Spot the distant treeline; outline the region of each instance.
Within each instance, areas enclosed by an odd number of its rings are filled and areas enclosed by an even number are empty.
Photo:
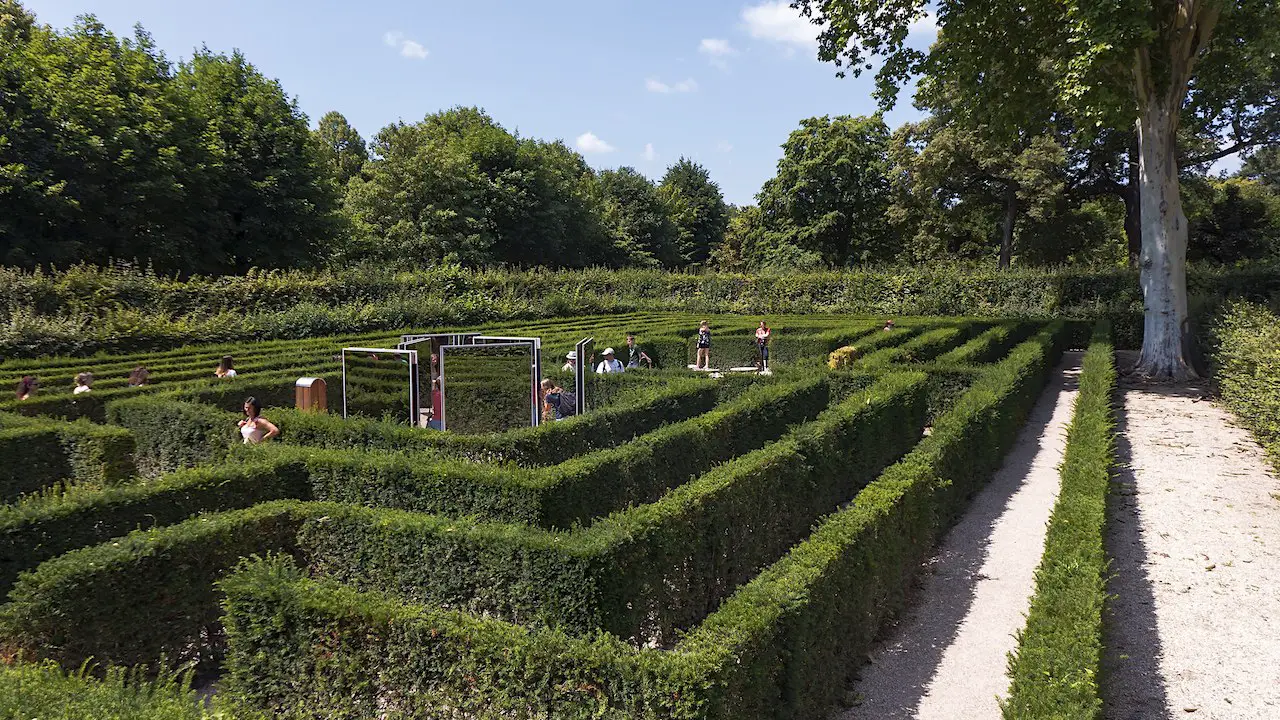
[[[183,275],[241,274],[252,268],[347,268],[358,263],[410,271],[442,264],[559,268],[628,267],[788,272],[876,264],[990,263],[1002,266],[1123,265],[1136,253],[1136,191],[1129,175],[1129,140],[1114,134],[1088,140],[1068,130],[1049,132],[1013,149],[946,121],[945,107],[931,107],[932,117],[891,132],[880,116],[805,118],[785,142],[777,170],[748,207],[729,206],[705,167],[682,157],[656,183],[630,167],[596,171],[566,143],[518,136],[477,108],[455,108],[381,129],[368,141],[337,112],[324,114],[315,129],[278,82],[264,77],[244,56],[201,49],[180,63],[169,61],[140,26],[130,38],[117,37],[90,15],[61,31],[42,24],[16,0],[0,0],[0,265],[27,268],[120,262]],[[1258,148],[1239,177],[1219,180],[1191,172],[1183,182],[1192,234],[1189,258],[1227,263],[1280,256],[1280,147]]]

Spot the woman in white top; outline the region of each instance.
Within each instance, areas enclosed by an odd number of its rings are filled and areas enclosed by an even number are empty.
[[[228,355],[222,358],[215,370],[215,376],[222,378],[234,378],[237,374],[233,366],[233,360],[232,356]]]
[[[75,378],[76,386],[73,391],[73,394],[83,394],[91,391],[91,386],[94,378],[92,374],[88,372],[81,372]]]
[[[279,428],[260,415],[261,409],[259,401],[253,397],[249,397],[245,401],[243,409],[246,417],[238,423],[245,444],[257,444],[279,435]]]

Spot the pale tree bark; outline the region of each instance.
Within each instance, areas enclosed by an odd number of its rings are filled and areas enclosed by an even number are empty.
[[[1161,31],[1152,46],[1138,51],[1133,71],[1139,111],[1136,123],[1139,148],[1139,186],[1142,232],[1142,247],[1139,262],[1141,287],[1144,295],[1144,330],[1142,351],[1135,372],[1156,379],[1185,380],[1197,377],[1187,358],[1190,327],[1186,286],[1186,256],[1188,229],[1181,202],[1176,140],[1179,118],[1197,57],[1207,45],[1221,8],[1219,0],[1177,0],[1173,21]],[[1159,57],[1158,67],[1153,67],[1153,57]]]
[[[1142,245],[1139,261],[1141,285],[1144,297],[1144,330],[1142,351],[1137,370],[1148,376],[1181,380],[1192,378],[1194,374],[1183,355],[1184,333],[1188,326],[1185,261],[1188,236],[1186,219],[1182,210],[1174,137],[1176,130],[1178,111],[1154,102],[1142,112],[1137,122],[1140,148],[1139,168]]]

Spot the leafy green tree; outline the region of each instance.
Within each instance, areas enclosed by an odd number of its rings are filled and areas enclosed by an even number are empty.
[[[1230,178],[1223,180],[1207,180],[1203,199],[1193,198],[1189,203],[1190,238],[1188,256],[1192,260],[1203,260],[1226,263],[1277,256],[1280,252],[1280,197],[1260,182],[1242,178]]]
[[[203,254],[201,271],[244,271],[252,267],[287,267],[311,265],[336,235],[336,197],[314,146],[306,118],[276,81],[267,79],[237,51],[229,56],[202,49],[181,66],[174,81],[184,94],[188,112],[200,122],[201,158],[190,169],[196,191],[188,199],[189,211],[197,224]]]
[[[0,77],[5,89],[0,99],[0,259],[13,265],[61,264],[80,259],[101,262],[111,259],[162,259],[160,266],[177,270],[193,236],[183,211],[187,195],[184,157],[194,134],[170,83],[171,69],[148,35],[139,28],[132,39],[118,39],[91,16],[82,17],[64,34],[40,25],[16,3],[8,2],[0,10]]]
[[[880,117],[822,117],[805,119],[783,146],[784,154],[778,164],[776,176],[765,183],[758,197],[766,228],[792,246],[816,254],[827,264],[838,265],[891,259],[898,251],[897,243],[885,220],[890,204],[889,130]]]
[[[678,245],[679,233],[668,212],[667,204],[654,183],[633,168],[623,167],[616,170],[607,170],[599,173],[598,179],[602,203],[603,222],[610,231],[619,250],[625,257],[625,265],[674,267],[683,260]]]
[[[670,215],[678,230],[682,264],[699,265],[707,262],[713,249],[722,243],[728,219],[728,210],[719,186],[710,179],[709,172],[702,166],[682,156],[678,161],[668,168],[659,187],[668,204]]]
[[[347,259],[373,258],[386,263],[413,266],[448,260],[473,265],[496,263],[574,267],[615,262],[618,254],[602,222],[599,205],[593,194],[593,173],[580,155],[561,143],[518,138],[477,108],[457,108],[428,116],[421,123],[391,125],[379,132],[373,142],[373,158],[348,186],[344,206],[355,224],[355,238],[342,254]]]
[[[1244,178],[1258,181],[1275,193],[1280,193],[1280,144],[1264,146],[1252,154],[1243,162],[1239,175]]]
[[[1179,126],[1188,107],[1206,121],[1196,130],[1246,126],[1259,119],[1262,130],[1269,126],[1266,98],[1274,100],[1276,71],[1280,64],[1280,5],[1270,0],[1078,0],[1033,0],[1015,3],[943,3],[938,8],[939,39],[927,53],[907,46],[908,26],[927,12],[927,0],[906,0],[886,5],[878,0],[795,0],[795,5],[822,27],[818,56],[858,75],[875,55],[885,58],[877,75],[877,96],[888,106],[911,76],[923,72],[927,81],[943,81],[961,89],[957,112],[986,119],[1008,138],[1048,125],[1044,115],[1064,111],[1082,128],[1133,128],[1137,136],[1142,233],[1141,282],[1145,300],[1144,340],[1138,370],[1148,376],[1180,379],[1196,375],[1186,360],[1189,332],[1185,268],[1188,233],[1179,190]]]
[[[317,128],[312,133],[317,144],[323,166],[339,187],[345,187],[349,180],[360,172],[369,157],[365,141],[340,112],[330,111],[321,117]]]

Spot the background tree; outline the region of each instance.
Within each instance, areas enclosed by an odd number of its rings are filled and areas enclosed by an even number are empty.
[[[345,188],[347,182],[359,172],[368,160],[368,151],[364,140],[341,113],[333,110],[321,117],[317,128],[313,132],[323,167],[340,188]]]
[[[898,251],[897,242],[885,220],[890,201],[888,149],[889,130],[880,117],[822,117],[805,119],[783,146],[784,154],[777,167],[777,175],[765,183],[757,198],[763,215],[764,226],[780,240],[796,248],[818,255],[825,263],[838,266],[891,259]]]
[[[309,140],[306,120],[276,83],[266,80],[238,54],[229,58],[202,51],[175,71],[141,27],[129,38],[118,38],[90,15],[63,32],[40,25],[13,0],[0,0],[0,211],[0,261],[25,267],[81,261],[138,260],[163,271],[212,273],[241,272],[253,266],[274,267],[314,264],[318,248],[333,238],[335,197],[322,179]]]
[[[685,265],[700,265],[706,263],[713,249],[722,243],[728,220],[728,210],[719,186],[711,180],[708,171],[702,166],[682,156],[678,161],[668,168],[659,186],[660,190],[668,205],[668,212],[678,231],[681,261]]]
[[[312,142],[306,118],[277,82],[265,77],[237,51],[229,56],[202,49],[181,66],[174,81],[186,97],[187,107],[200,124],[201,156],[189,166],[193,183],[201,192],[188,198],[188,212],[197,228],[205,272],[227,271],[242,272],[252,267],[293,267],[313,265],[336,232],[336,198]]]
[[[391,125],[379,132],[373,142],[373,158],[347,188],[344,206],[355,224],[355,235],[343,257],[412,266],[450,260],[475,265],[494,263],[572,267],[615,263],[618,253],[601,219],[598,199],[593,193],[593,173],[580,155],[562,143],[516,138],[478,108],[457,108],[430,115],[420,123]]]
[[[598,174],[603,219],[627,265],[674,267],[682,262],[679,231],[669,215],[667,202],[653,182],[632,168],[624,167],[615,170],[607,170]]]
[[[927,54],[906,46],[909,25],[926,13],[926,0],[908,0],[886,6],[877,0],[796,0],[794,5],[823,26],[818,57],[859,74],[873,54],[886,58],[877,76],[877,94],[887,106],[911,75],[922,72],[934,78],[943,77],[962,90],[960,111],[974,117],[985,115],[1012,138],[1023,127],[1040,127],[1033,117],[1047,109],[1065,108],[1081,127],[1134,128],[1137,136],[1143,247],[1140,265],[1145,304],[1144,340],[1138,370],[1152,377],[1185,378],[1195,375],[1184,354],[1190,338],[1185,273],[1187,226],[1179,191],[1178,132],[1184,109],[1191,105],[1209,128],[1219,116],[1245,118],[1266,113],[1241,108],[1267,96],[1280,62],[1280,5],[1269,0],[1080,0],[1070,3],[1042,0],[1020,3],[944,3],[938,7],[939,39]]]

